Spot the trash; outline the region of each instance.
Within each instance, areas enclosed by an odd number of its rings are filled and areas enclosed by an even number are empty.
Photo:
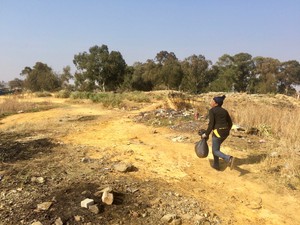
[[[195,150],[196,154],[199,158],[206,158],[208,155],[209,150],[207,142],[207,139],[206,138],[202,138],[200,141],[196,142],[195,146]]]

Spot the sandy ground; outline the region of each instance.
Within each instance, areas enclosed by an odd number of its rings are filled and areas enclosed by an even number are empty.
[[[264,224],[268,225],[291,224],[300,224],[299,203],[299,192],[286,189],[276,185],[276,181],[262,175],[260,171],[259,163],[251,161],[251,156],[248,152],[230,148],[230,139],[224,144],[223,151],[237,157],[236,164],[234,169],[225,168],[221,171],[215,171],[210,165],[212,158],[211,152],[206,159],[197,158],[194,152],[194,145],[192,141],[186,142],[174,142],[171,138],[182,135],[190,136],[191,140],[197,139],[196,134],[186,134],[164,127],[153,127],[134,122],[134,117],[143,111],[155,110],[159,103],[147,104],[141,109],[129,111],[118,109],[105,109],[99,105],[87,103],[73,104],[60,99],[48,98],[47,101],[54,101],[63,105],[60,107],[46,111],[13,115],[1,120],[0,129],[3,132],[19,130],[36,130],[40,132],[47,130],[49,135],[58,142],[67,145],[75,145],[85,146],[84,157],[91,159],[102,159],[106,154],[111,160],[132,163],[139,171],[129,174],[135,179],[151,181],[161,179],[173,190],[184,196],[191,196],[196,199],[209,209],[215,212],[221,219],[223,224]],[[77,121],[81,118],[87,121],[79,123],[72,123],[72,120]],[[66,152],[62,150],[61,154],[76,154]],[[64,164],[63,158],[59,163]],[[57,150],[55,154],[60,154]]]

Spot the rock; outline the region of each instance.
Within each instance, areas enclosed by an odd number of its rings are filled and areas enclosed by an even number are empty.
[[[51,207],[53,203],[51,202],[44,202],[42,203],[37,205],[37,209],[40,210],[46,211],[47,210]]]
[[[77,222],[79,222],[83,220],[83,218],[81,216],[77,215],[78,216],[74,216],[74,220]]]
[[[130,164],[126,164],[128,163],[120,162],[122,163],[118,163],[114,165],[114,170],[118,171],[119,172],[130,172],[132,170],[133,166]]]
[[[88,208],[92,213],[97,214],[99,213],[99,209],[97,205],[92,205],[88,207]]]
[[[177,137],[172,138],[172,141],[175,142],[183,142],[188,139],[187,137],[179,136]]]
[[[41,184],[45,182],[45,179],[42,177],[32,177],[31,180],[31,182],[36,183],[40,183]]]
[[[171,222],[177,218],[178,217],[174,214],[168,214],[164,215],[161,219],[161,221],[170,223]]]
[[[271,152],[270,155],[271,156],[269,157],[276,158],[280,156],[278,152]]]
[[[131,193],[134,193],[138,191],[140,190],[137,188],[135,188],[127,187],[126,190],[127,191]]]
[[[194,218],[194,221],[199,224],[201,224],[206,221],[206,218],[205,217],[200,215],[196,215]]]
[[[112,187],[109,186],[105,188],[100,191],[101,193],[102,191],[102,193],[106,191],[107,192],[112,192],[113,191]]]
[[[45,182],[45,179],[42,177],[37,177],[36,180],[36,182],[41,184]]]
[[[82,157],[81,162],[86,163],[88,163],[92,160],[89,158],[83,158]]]
[[[35,222],[34,222],[30,225],[44,225],[39,221]]]
[[[107,191],[104,191],[102,195],[102,202],[108,205],[112,205],[114,198],[113,194]]]
[[[63,225],[63,223],[60,217],[56,219],[55,224],[56,225]]]
[[[85,200],[81,201],[81,207],[86,208],[90,208],[88,207],[94,204],[94,200],[92,199],[86,198]]]
[[[260,198],[258,198],[252,201],[247,204],[246,204],[248,208],[253,209],[261,209],[262,207],[262,199]]]
[[[172,220],[171,224],[174,225],[181,225],[182,224],[182,220],[179,218],[177,219]]]

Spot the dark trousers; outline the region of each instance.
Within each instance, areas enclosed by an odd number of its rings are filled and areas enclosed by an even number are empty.
[[[221,158],[225,160],[227,162],[229,162],[230,156],[225,154],[224,153],[220,151],[220,149],[222,142],[228,137],[220,138],[216,137],[213,133],[212,138],[212,149],[214,160],[214,166],[218,167],[219,165],[219,158]]]

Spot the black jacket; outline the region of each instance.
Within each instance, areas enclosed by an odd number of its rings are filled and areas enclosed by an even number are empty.
[[[219,106],[218,106],[211,108],[209,111],[209,122],[208,127],[205,133],[208,137],[212,130],[213,132],[214,130],[214,134],[218,137],[224,138],[228,136],[231,128],[232,126],[232,121],[230,116],[226,109],[223,108]]]

